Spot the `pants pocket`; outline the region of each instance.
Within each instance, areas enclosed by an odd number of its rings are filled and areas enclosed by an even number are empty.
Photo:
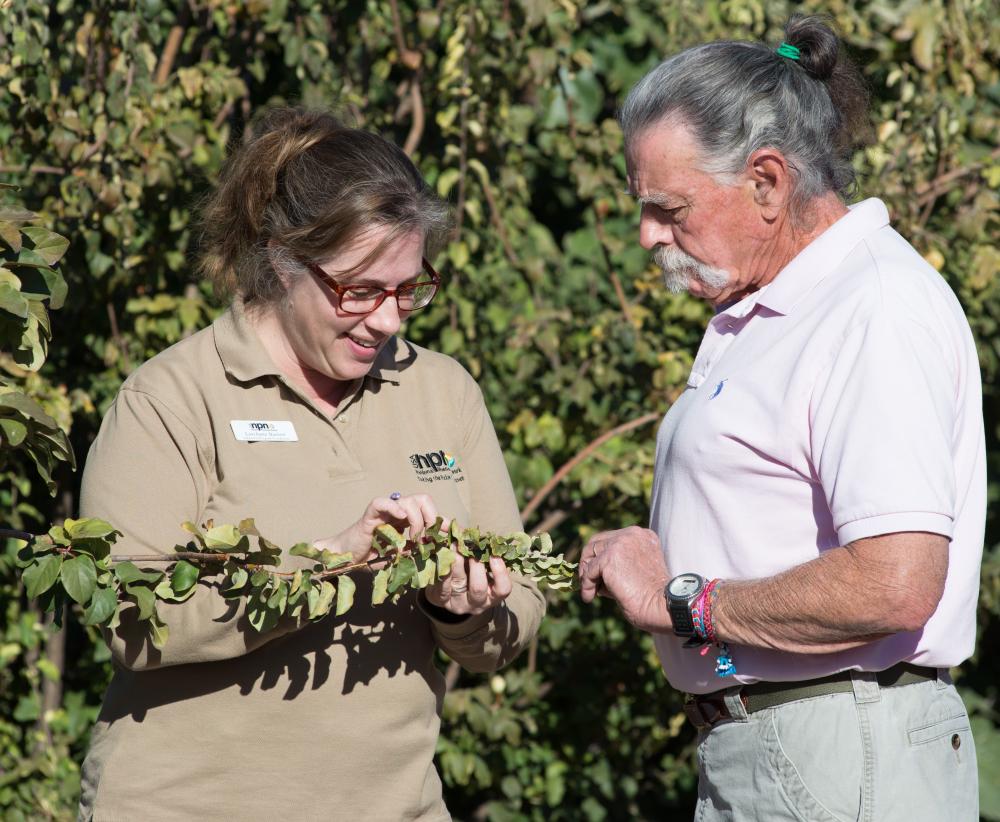
[[[963,732],[967,734],[971,733],[968,716],[964,713],[957,715],[916,728],[909,730],[907,735],[910,745],[919,745],[932,742],[946,736],[952,737]]]
[[[864,744],[854,700],[846,694],[795,702],[773,710],[769,719],[762,724],[763,741],[770,769],[785,797],[791,811],[803,822],[851,822],[859,817],[864,767]]]

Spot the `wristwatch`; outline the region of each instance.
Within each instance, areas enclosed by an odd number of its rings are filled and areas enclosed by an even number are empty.
[[[703,591],[707,583],[706,579],[696,573],[684,573],[672,578],[664,588],[664,592],[675,635],[686,638],[696,644],[701,644],[701,640],[695,636],[694,623],[691,612],[691,606]]]

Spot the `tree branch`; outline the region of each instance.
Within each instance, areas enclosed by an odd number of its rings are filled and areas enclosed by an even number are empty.
[[[996,147],[984,160],[959,167],[938,175],[929,182],[917,186],[915,192],[918,196],[917,205],[923,206],[933,201],[947,190],[948,185],[955,180],[977,173],[994,160],[1000,158],[1000,147]]]
[[[185,33],[185,27],[179,23],[171,28],[153,80],[159,85],[164,84],[169,77]]]
[[[585,460],[606,442],[616,436],[638,428],[662,417],[661,412],[651,412],[626,423],[620,425],[606,432],[595,439],[557,470],[554,474],[531,499],[520,512],[522,521],[526,521],[530,517],[546,498],[574,468]]]
[[[418,74],[414,74],[409,83],[412,115],[411,126],[403,148],[407,156],[412,156],[420,142],[425,128],[425,114]]]

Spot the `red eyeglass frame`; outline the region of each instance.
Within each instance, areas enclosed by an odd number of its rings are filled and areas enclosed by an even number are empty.
[[[322,282],[337,294],[339,300],[342,304],[344,294],[353,288],[362,287],[355,285],[343,285],[338,283],[315,262],[307,259],[300,258],[300,262],[304,265]],[[369,288],[379,288],[380,294],[374,306],[364,311],[359,312],[347,310],[341,304],[340,309],[346,314],[357,316],[362,316],[376,311],[388,297],[397,295],[400,290],[409,289],[422,285],[427,285],[426,280],[421,282],[405,284],[393,289],[384,289],[377,286],[363,286]],[[410,309],[402,309],[412,311],[427,307],[436,295],[442,280],[441,276],[426,258],[422,256],[422,265],[424,272],[430,276],[431,282],[435,287],[435,291],[428,303],[418,308]]]

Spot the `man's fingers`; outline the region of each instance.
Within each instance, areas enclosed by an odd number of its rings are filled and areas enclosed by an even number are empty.
[[[592,558],[581,560],[579,568],[579,575],[581,586],[581,596],[584,602],[590,603],[599,592],[599,587],[603,588],[602,581],[602,562],[599,556],[593,556]]]

